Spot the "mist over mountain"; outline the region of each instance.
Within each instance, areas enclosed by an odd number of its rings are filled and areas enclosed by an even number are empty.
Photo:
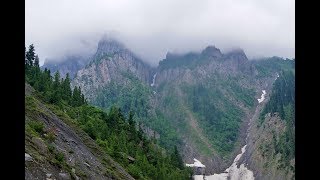
[[[118,39],[152,65],[156,66],[168,51],[184,52],[199,51],[209,45],[214,44],[225,52],[234,46],[243,48],[249,58],[264,56],[294,57],[295,26],[294,15],[295,4],[293,0],[286,0],[282,1],[272,0],[267,2],[247,0],[243,1],[220,1],[216,0],[195,2],[191,0],[166,0],[152,3],[146,0],[138,0],[134,2],[129,0],[113,1],[101,1],[97,0],[87,1],[67,1],[59,0],[50,2],[35,0],[26,0],[26,44],[34,43],[38,48],[41,64],[47,58],[55,58],[63,55],[67,52],[89,52],[93,53],[100,38],[105,33]]]
[[[56,73],[55,72],[59,71],[59,72],[63,78],[65,77],[68,72],[71,79],[74,77],[78,70],[82,69],[88,62],[90,60],[89,56],[73,55],[67,55],[58,59],[47,59],[41,67],[44,71],[45,67],[46,69],[50,70],[50,71],[52,75]]]
[[[25,53],[25,179],[175,179],[240,180],[295,179],[295,10],[294,0],[270,1],[240,0],[174,0],[153,1],[145,0],[119,0],[115,1],[85,0],[54,1],[26,0]]]

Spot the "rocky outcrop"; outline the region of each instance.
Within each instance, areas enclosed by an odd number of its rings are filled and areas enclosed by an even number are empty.
[[[25,113],[26,121],[25,142],[25,179],[98,179],[133,179],[127,172],[98,146],[92,138],[83,131],[73,122],[67,120],[56,115],[56,113],[34,95],[30,89],[33,89],[26,83],[26,89],[28,89],[28,94],[26,94],[26,109]],[[38,135],[32,131],[28,125],[31,122],[43,124],[43,135]]]
[[[125,48],[122,44],[112,39],[105,39],[105,38],[101,40],[100,39],[97,50],[91,61],[86,67],[82,69],[77,72],[76,76],[72,82],[72,86],[80,86],[81,89],[86,97],[90,100],[94,99],[97,91],[102,89],[106,86],[112,81],[114,81],[120,84],[124,84],[131,78],[136,78],[144,83],[149,84],[152,70],[152,68],[140,59],[129,50]]]
[[[198,53],[177,54],[168,52],[165,59],[161,61],[156,69],[152,69],[136,56],[122,44],[112,39],[102,39],[99,43],[97,51],[89,64],[78,72],[72,83],[73,86],[79,86],[89,100],[95,100],[97,92],[103,92],[102,90],[113,82],[118,86],[123,87],[129,84],[132,85],[133,79],[145,84],[154,92],[152,96],[148,96],[153,108],[146,110],[154,112],[157,111],[163,114],[168,121],[173,126],[181,141],[183,142],[180,147],[185,162],[196,158],[206,165],[206,174],[220,173],[232,164],[233,160],[240,151],[245,142],[247,126],[250,119],[256,108],[258,101],[250,102],[254,97],[255,101],[261,94],[261,90],[266,89],[268,93],[280,68],[272,68],[276,65],[269,66],[266,72],[256,65],[260,63],[249,61],[246,55],[242,49],[236,49],[226,53],[222,53],[219,49],[214,46],[208,46],[202,51]],[[192,121],[191,116],[187,116],[188,113],[193,114],[190,104],[186,105],[189,99],[186,93],[182,87],[186,86],[191,87],[205,87],[220,94],[215,99],[215,106],[222,112],[229,108],[223,106],[228,103],[236,108],[244,114],[238,122],[239,127],[239,131],[234,141],[235,145],[228,157],[224,157],[217,152],[216,149],[211,147],[212,144],[206,134],[201,131],[205,128],[195,124],[201,121],[195,116]],[[197,128],[201,129],[195,133],[184,132],[187,125],[190,128]],[[198,148],[199,144],[206,147],[210,150],[209,154],[205,154]],[[175,103],[173,107],[166,107],[171,103]],[[149,133],[152,137],[156,130]],[[227,102],[221,102],[220,96]],[[117,93],[117,91],[112,91],[112,93]],[[207,96],[202,94],[198,96]],[[143,117],[147,119],[150,117]],[[145,104],[149,103],[144,101]]]
[[[173,81],[177,79],[191,83],[198,78],[203,78],[211,76],[213,73],[217,73],[223,76],[234,76],[245,75],[247,79],[254,76],[258,73],[255,68],[249,61],[246,55],[242,49],[236,49],[229,52],[223,55],[220,50],[214,46],[208,46],[200,53],[190,53],[182,55],[180,54],[175,54],[168,52],[165,59],[160,62],[158,67],[156,81],[156,86],[164,82],[169,82]],[[184,80],[180,79],[184,75]],[[179,63],[179,66],[174,65]]]
[[[205,48],[201,53],[203,56],[211,58],[220,58],[222,55],[221,51],[219,50],[221,49],[219,49],[214,46],[209,46]]]
[[[98,47],[96,52],[93,57],[94,60],[98,60],[102,58],[103,56],[108,55],[112,55],[117,53],[121,53],[119,52],[122,51],[126,50],[125,46],[121,43],[117,41],[114,39],[106,37],[103,37],[98,43]]]
[[[295,179],[295,161],[294,150],[295,146],[294,133],[295,135],[294,111],[288,110],[293,107],[295,102],[291,96],[294,92],[295,87],[291,84],[294,79],[288,77],[284,78],[282,73],[278,82],[279,74],[276,74],[276,78],[272,80],[273,83],[268,82],[266,88],[266,98],[262,103],[252,120],[248,130],[247,143],[248,150],[243,160],[254,173],[257,180],[264,179]],[[285,110],[285,115],[281,116],[281,110],[279,110],[281,106],[288,108],[290,108]],[[278,94],[279,88],[288,90],[289,91]],[[271,106],[277,110],[273,112],[266,108]],[[285,100],[280,96],[290,96],[291,98]],[[277,98],[277,103],[273,102],[275,97]]]
[[[294,179],[294,175],[293,171],[288,171],[280,167],[280,157],[283,155],[275,153],[274,147],[274,138],[278,139],[284,132],[286,126],[283,120],[276,114],[272,115],[272,117],[270,113],[265,116],[265,121],[262,125],[258,127],[258,121],[255,121],[252,126],[251,135],[248,145],[247,163],[249,168],[253,170],[255,175],[255,179],[259,180],[276,179],[280,180],[281,179]],[[294,159],[291,163],[292,166],[295,166]]]

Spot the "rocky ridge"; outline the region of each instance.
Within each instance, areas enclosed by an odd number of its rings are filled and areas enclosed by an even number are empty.
[[[99,43],[95,58],[84,68],[79,71],[73,82],[73,86],[80,86],[89,100],[94,101],[96,93],[107,87],[113,82],[120,86],[124,87],[128,84],[132,84],[132,77],[136,78],[153,92],[153,95],[148,95],[149,99],[146,103],[150,103],[151,109],[146,110],[155,116],[157,111],[165,114],[168,121],[176,128],[176,132],[180,133],[182,142],[181,149],[185,161],[191,161],[195,158],[206,164],[209,174],[220,172],[230,165],[235,156],[240,152],[245,140],[248,123],[258,103],[257,101],[251,102],[246,97],[253,99],[259,98],[262,89],[267,89],[272,85],[277,74],[282,65],[277,65],[278,62],[274,63],[277,68],[261,69],[259,60],[255,62],[249,61],[243,50],[237,49],[224,53],[214,46],[209,46],[199,53],[176,54],[168,52],[165,59],[161,61],[156,69],[152,68],[139,59],[129,50],[124,45],[113,40],[103,39]],[[198,127],[202,129],[201,125],[194,125],[192,122],[201,122],[196,116],[193,121],[191,117],[195,114],[189,106],[187,101],[189,98],[183,87],[184,85],[188,85],[189,87],[202,85],[219,90],[221,94],[230,103],[244,113],[239,124],[239,134],[235,142],[235,147],[228,157],[222,157],[213,150],[210,155],[205,155],[200,151],[192,138],[196,138],[204,143],[210,141],[205,133],[191,137],[185,136],[186,132],[176,124],[186,123],[187,128]],[[182,107],[180,112],[172,112],[173,107],[168,107],[163,103],[167,101],[169,96],[183,99],[176,106]],[[223,103],[217,99],[216,106],[223,111]],[[248,92],[244,96],[240,97],[242,91]],[[205,85],[209,82],[212,85]],[[158,131],[155,128],[151,131]],[[191,116],[187,116],[190,111]]]

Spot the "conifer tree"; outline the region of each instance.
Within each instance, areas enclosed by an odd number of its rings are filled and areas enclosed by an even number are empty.
[[[68,74],[67,72],[66,77],[62,83],[62,87],[64,99],[68,101],[69,102],[71,98],[72,94],[72,91],[70,85],[70,81],[69,72]]]
[[[55,103],[59,102],[61,98],[60,87],[60,75],[59,71],[57,71],[54,76],[53,89],[53,95],[51,99],[51,102]]]
[[[54,79],[53,86],[54,90],[58,90],[58,89],[60,85],[60,75],[59,71],[56,71],[55,76],[54,74]]]
[[[183,162],[181,157],[178,151],[177,146],[175,146],[174,149],[173,153],[171,154],[171,158],[172,164],[180,169],[183,169]]]
[[[38,55],[36,55],[34,61],[34,66],[39,68],[39,59]]]
[[[25,65],[26,67],[28,63],[26,54],[27,54],[26,50],[26,46],[25,48]]]
[[[26,53],[27,63],[28,66],[33,66],[33,64],[35,57],[35,49],[33,44],[32,43],[29,47],[29,49]]]

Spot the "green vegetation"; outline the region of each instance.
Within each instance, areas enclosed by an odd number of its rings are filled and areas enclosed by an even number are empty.
[[[260,123],[263,123],[265,114],[270,113],[273,115],[273,113],[278,113],[281,119],[285,121],[286,126],[285,131],[278,139],[276,138],[273,139],[273,146],[275,150],[275,154],[281,153],[281,158],[279,164],[279,168],[291,168],[293,171],[295,167],[291,166],[290,161],[295,158],[295,84],[294,73],[291,71],[282,71],[279,76],[279,77],[275,82],[271,95],[270,99],[260,115]]]
[[[218,152],[222,155],[226,155],[233,150],[236,141],[238,136],[240,123],[243,116],[243,112],[225,97],[222,94],[217,88],[211,88],[206,85],[201,84],[194,86],[184,86],[184,90],[188,97],[189,102],[188,102],[197,118],[207,137],[211,140],[212,144]]]
[[[31,120],[32,121],[28,121],[27,125],[34,131],[40,135],[44,132],[44,124],[42,122]]]
[[[188,171],[180,164],[181,158],[174,156],[169,156],[162,153],[163,150],[156,144],[155,144],[153,139],[147,139],[139,127],[133,119],[133,113],[130,113],[128,120],[124,117],[120,109],[115,107],[111,108],[109,113],[106,113],[98,109],[91,106],[81,106],[79,111],[80,115],[78,121],[81,127],[109,154],[124,167],[127,168],[128,172],[136,178],[157,179],[176,179],[174,178],[183,179],[188,178]],[[173,176],[178,173],[178,177]],[[167,172],[162,175],[161,172]],[[175,165],[179,163],[179,167]]]
[[[151,108],[148,102],[149,97],[151,94],[151,90],[148,88],[135,77],[128,73],[122,73],[129,81],[125,86],[117,83],[113,81],[106,87],[98,93],[96,99],[92,103],[95,105],[107,110],[112,106],[115,105],[121,108],[124,113],[129,113],[129,111],[133,111],[139,118],[147,117],[147,112]]]
[[[159,140],[159,144],[167,149],[173,150],[174,145],[179,145],[178,135],[171,121],[165,117],[162,112],[157,109],[155,110],[155,114],[150,113],[152,108],[149,101],[152,95],[151,89],[131,74],[127,72],[122,72],[122,75],[128,79],[125,85],[112,81],[111,81],[109,85],[105,87],[100,91],[98,93],[96,99],[91,103],[106,110],[110,110],[111,106],[115,106],[119,107],[124,114],[129,114],[130,111],[134,112],[134,116],[136,121],[145,125],[149,127],[158,133],[161,137]]]
[[[160,121],[164,124],[163,127],[165,127],[167,140],[166,144],[170,143],[171,144],[175,143],[176,145],[180,145],[183,143],[179,140],[183,138],[182,137],[190,139],[200,153],[210,156],[212,152],[206,144],[199,138],[199,134],[194,130],[186,120],[191,118],[187,115],[189,110],[187,106],[185,106],[185,102],[182,101],[184,98],[178,95],[178,91],[183,87],[176,87],[171,83],[166,84],[166,85],[161,93],[166,94],[161,100],[157,110],[157,118],[162,117],[164,122]],[[165,129],[163,128],[162,132]],[[170,124],[170,126],[167,125]]]
[[[80,89],[76,87],[71,92],[69,76],[64,79],[60,79],[59,71],[56,73],[53,80],[48,70],[41,71],[35,62],[34,51],[34,47],[30,46],[29,50],[26,57],[26,70],[25,68],[26,81],[37,90],[36,93],[39,99],[45,103],[52,111],[69,125],[78,126],[83,130],[108,154],[119,163],[136,179],[186,179],[190,178],[191,170],[183,166],[181,157],[176,148],[166,150],[160,147],[157,143],[155,139],[146,137],[141,128],[140,124],[136,122],[134,113],[129,106],[126,110],[130,110],[127,118],[121,109],[114,106],[107,112],[93,106],[88,105]],[[66,164],[63,153],[59,152],[49,143],[48,149],[54,156],[51,162],[52,163],[71,171],[70,167]],[[33,121],[28,121],[27,128],[32,132],[42,134],[44,126],[41,122]],[[26,113],[36,113],[39,111],[35,105],[36,99],[32,97],[26,97]],[[48,131],[47,138],[48,142],[54,141],[55,136]],[[137,114],[141,116],[145,114],[146,109],[135,109],[139,112]],[[137,107],[145,107],[141,102],[142,100],[135,101],[142,106]],[[142,94],[135,94],[135,96],[140,98]],[[135,92],[139,93],[142,89],[137,89]],[[112,174],[111,169],[108,173]]]
[[[291,60],[285,60],[279,57],[272,57],[270,58],[265,58],[253,61],[252,61],[259,73],[258,75],[258,79],[260,77],[264,77],[272,75],[273,72],[278,72],[282,70],[288,70],[293,71],[293,70],[295,66],[295,61]]]
[[[47,102],[53,104],[60,105],[66,104],[70,105],[74,107],[80,106],[87,103],[82,93],[80,88],[75,87],[72,92],[70,85],[70,78],[68,73],[65,79],[61,78],[58,70],[55,74],[53,79],[50,74],[50,70],[45,69],[44,71],[41,70],[38,62],[36,63],[34,61],[38,59],[34,52],[35,50],[33,45],[29,45],[29,49],[26,53],[25,64],[25,79],[32,87],[38,91],[40,96]]]
[[[289,105],[294,107],[295,101],[295,83],[294,76],[293,72],[289,71],[282,71],[279,76],[279,77],[275,82],[272,92],[271,91],[272,94],[269,101],[266,105],[261,115],[262,116],[263,116],[268,112],[272,113],[277,112],[278,112],[281,118],[281,119],[285,119],[285,114],[284,110],[285,106]]]

